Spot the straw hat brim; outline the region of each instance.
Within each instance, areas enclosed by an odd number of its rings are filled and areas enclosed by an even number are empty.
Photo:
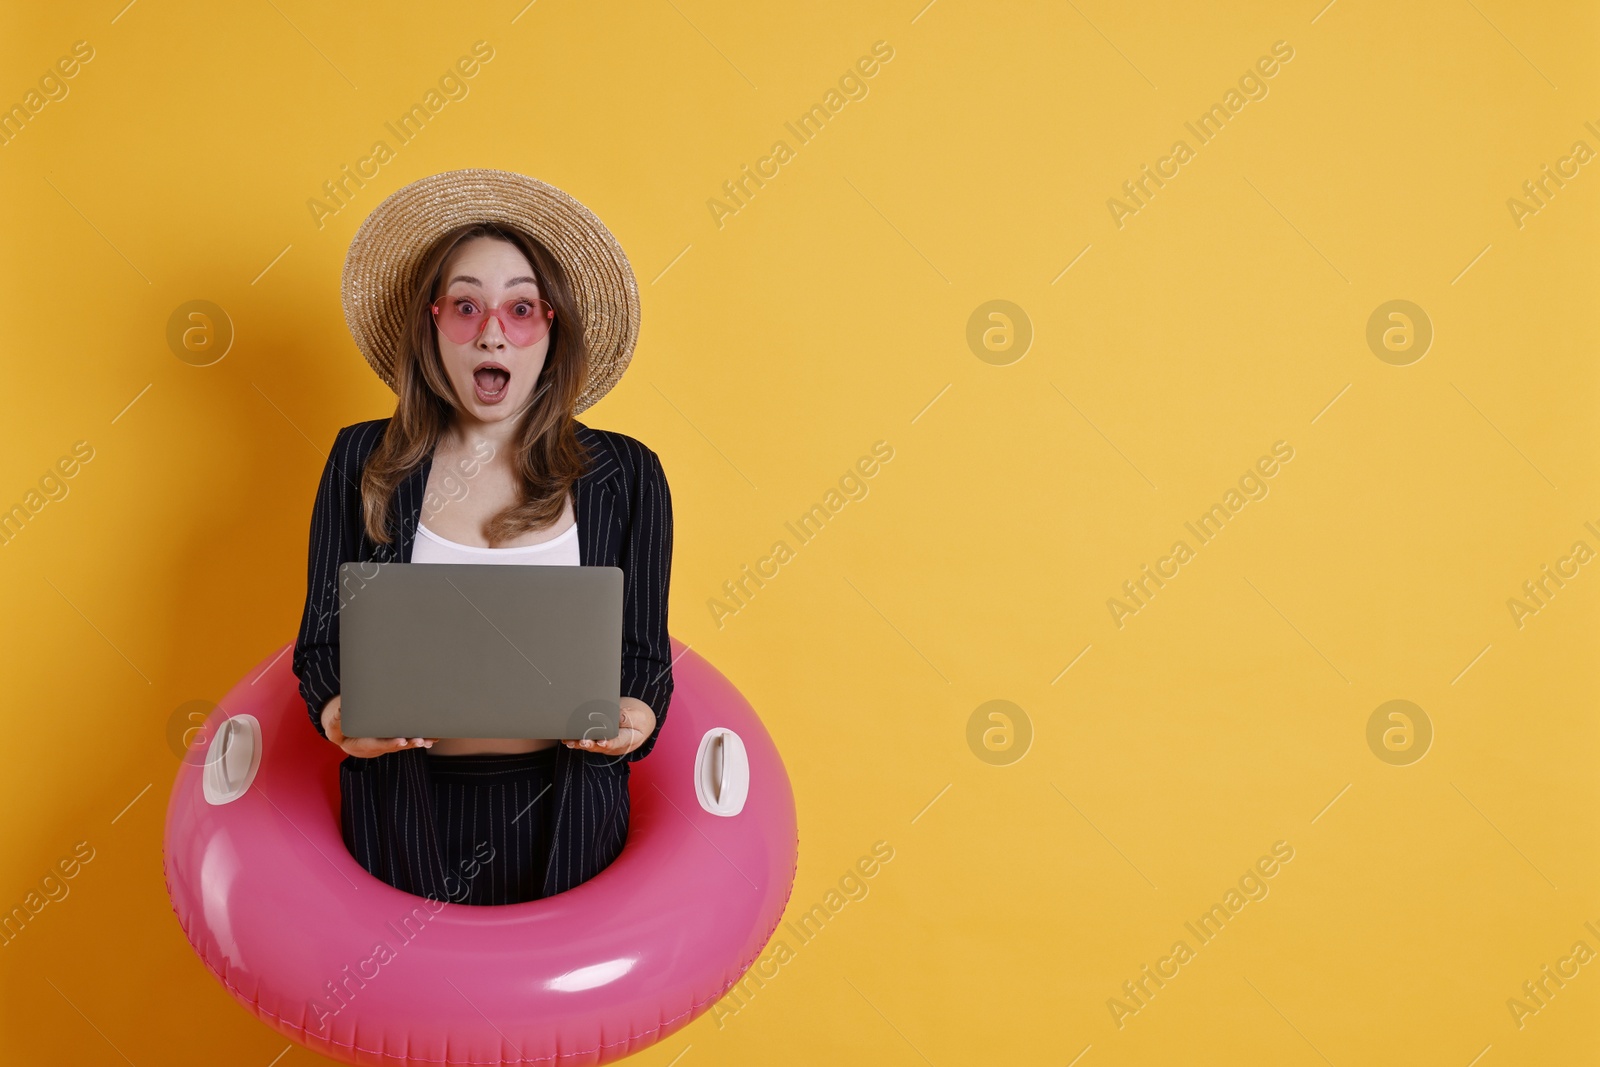
[[[346,321],[357,346],[373,370],[391,389],[395,389],[394,362],[403,330],[407,298],[416,283],[423,256],[438,237],[463,224],[491,221],[515,226],[538,238],[564,267],[583,322],[588,351],[585,385],[574,408],[574,415],[590,407],[617,383],[631,360],[639,332],[640,306],[636,278],[618,241],[589,209],[565,192],[539,180],[512,172],[482,168],[466,168],[436,174],[414,181],[391,194],[366,217],[352,240],[343,269],[341,291]]]

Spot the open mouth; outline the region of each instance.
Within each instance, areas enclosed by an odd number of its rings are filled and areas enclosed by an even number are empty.
[[[492,405],[501,402],[506,396],[511,372],[500,364],[486,362],[476,367],[473,374],[477,399],[483,404]]]

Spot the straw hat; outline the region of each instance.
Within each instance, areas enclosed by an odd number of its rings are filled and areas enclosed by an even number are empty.
[[[585,384],[574,409],[576,414],[593,405],[617,383],[631,359],[639,328],[640,307],[636,278],[617,240],[591,211],[565,192],[536,179],[508,171],[468,167],[436,174],[414,181],[391,194],[366,217],[352,240],[343,269],[341,292],[347,324],[363,356],[389,387],[395,390],[394,361],[403,328],[406,298],[416,282],[421,259],[434,240],[462,224],[496,222],[513,225],[540,239],[565,269],[582,319],[589,351]]]

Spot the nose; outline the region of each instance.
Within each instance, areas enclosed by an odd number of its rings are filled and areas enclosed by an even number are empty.
[[[486,350],[499,350],[505,348],[508,343],[501,328],[498,315],[494,314],[489,314],[477,341],[477,347]]]

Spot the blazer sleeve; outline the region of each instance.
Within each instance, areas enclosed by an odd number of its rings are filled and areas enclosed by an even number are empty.
[[[624,535],[618,562],[625,576],[621,694],[644,702],[656,716],[656,728],[642,744],[623,758],[631,763],[648,755],[665,724],[674,686],[668,628],[668,600],[673,540],[671,492],[658,456],[646,447],[632,491],[629,526]]]
[[[319,714],[330,698],[340,693],[339,666],[338,565],[357,556],[360,509],[359,485],[351,480],[347,469],[350,426],[340,430],[331,449],[316,494],[311,517],[307,572],[307,593],[292,662],[312,725],[321,736],[326,737]]]

